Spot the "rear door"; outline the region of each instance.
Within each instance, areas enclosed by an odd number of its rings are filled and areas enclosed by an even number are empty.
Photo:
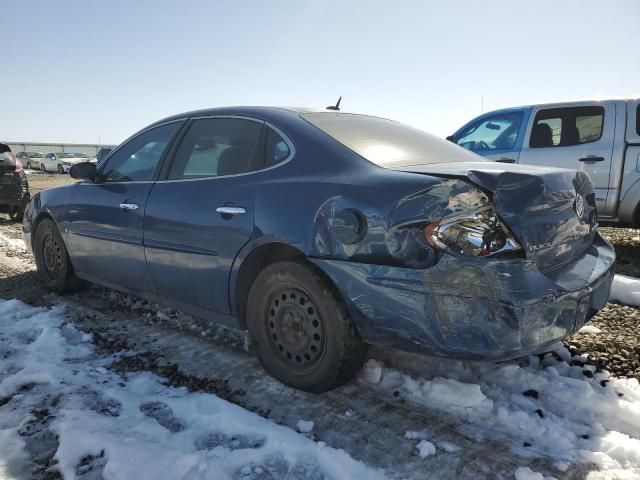
[[[478,154],[493,160],[508,163],[514,163],[518,161],[520,147],[526,123],[526,111],[518,109],[490,113],[474,120],[462,128],[451,137],[455,143]]]
[[[150,291],[143,246],[143,221],[146,202],[161,162],[169,144],[183,122],[175,121],[151,128],[139,134],[124,144],[103,164],[99,166],[95,183],[79,183],[74,185],[68,212],[68,226],[70,233],[71,257],[77,271],[111,284],[139,291]]]
[[[615,134],[616,107],[614,102],[584,102],[568,106],[533,107],[532,120],[527,129],[525,141],[519,159],[519,163],[543,166],[558,167],[584,171],[590,176],[595,188],[597,209],[600,215],[609,216],[613,214],[607,200],[611,188],[616,188],[614,179],[611,175],[612,154]]]
[[[167,178],[156,183],[150,193],[146,209],[144,243],[150,278],[157,293],[183,302],[223,313],[230,312],[228,292],[230,270],[237,253],[252,238],[254,227],[254,186],[261,157],[263,122],[239,117],[207,117],[192,120],[175,153]]]

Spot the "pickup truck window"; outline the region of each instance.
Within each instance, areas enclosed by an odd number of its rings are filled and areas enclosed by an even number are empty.
[[[583,144],[596,141],[601,138],[604,119],[604,108],[600,106],[586,107],[554,108],[539,111],[536,115],[531,134],[529,145],[532,148],[559,147]]]
[[[461,133],[458,137],[454,139],[457,144],[469,150],[476,152],[489,152],[492,150],[510,149],[514,147],[522,121],[522,112],[505,112],[483,119],[478,123],[471,125]]]

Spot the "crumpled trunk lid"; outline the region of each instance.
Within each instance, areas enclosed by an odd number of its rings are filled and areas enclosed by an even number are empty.
[[[397,170],[450,178],[464,178],[492,194],[495,209],[525,250],[527,257],[542,269],[562,264],[583,254],[592,244],[597,231],[597,216],[593,184],[587,174],[580,171],[523,165],[514,165],[490,162],[454,162],[448,163],[396,167]]]

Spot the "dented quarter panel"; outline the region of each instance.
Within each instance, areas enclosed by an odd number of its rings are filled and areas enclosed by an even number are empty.
[[[432,268],[424,270],[315,259],[314,263],[329,275],[341,289],[361,334],[369,343],[407,350],[444,356],[492,360],[503,360],[523,355],[562,338],[579,328],[606,303],[613,275],[613,256],[609,245],[599,237],[594,244],[576,261],[550,272],[542,272],[529,260],[498,260],[465,258],[447,254]]]

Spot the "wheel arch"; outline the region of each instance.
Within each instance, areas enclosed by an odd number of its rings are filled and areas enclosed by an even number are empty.
[[[634,225],[637,228],[640,224],[640,179],[638,179],[626,190],[620,202],[617,216],[620,221]]]
[[[290,244],[278,241],[269,241],[253,248],[243,259],[235,275],[232,274],[232,278],[230,296],[232,312],[237,318],[242,329],[246,329],[246,305],[250,290],[255,279],[261,271],[270,265],[283,260],[294,260],[306,266],[319,275],[344,303],[344,299],[340,291],[328,275],[308,259],[304,252]]]

